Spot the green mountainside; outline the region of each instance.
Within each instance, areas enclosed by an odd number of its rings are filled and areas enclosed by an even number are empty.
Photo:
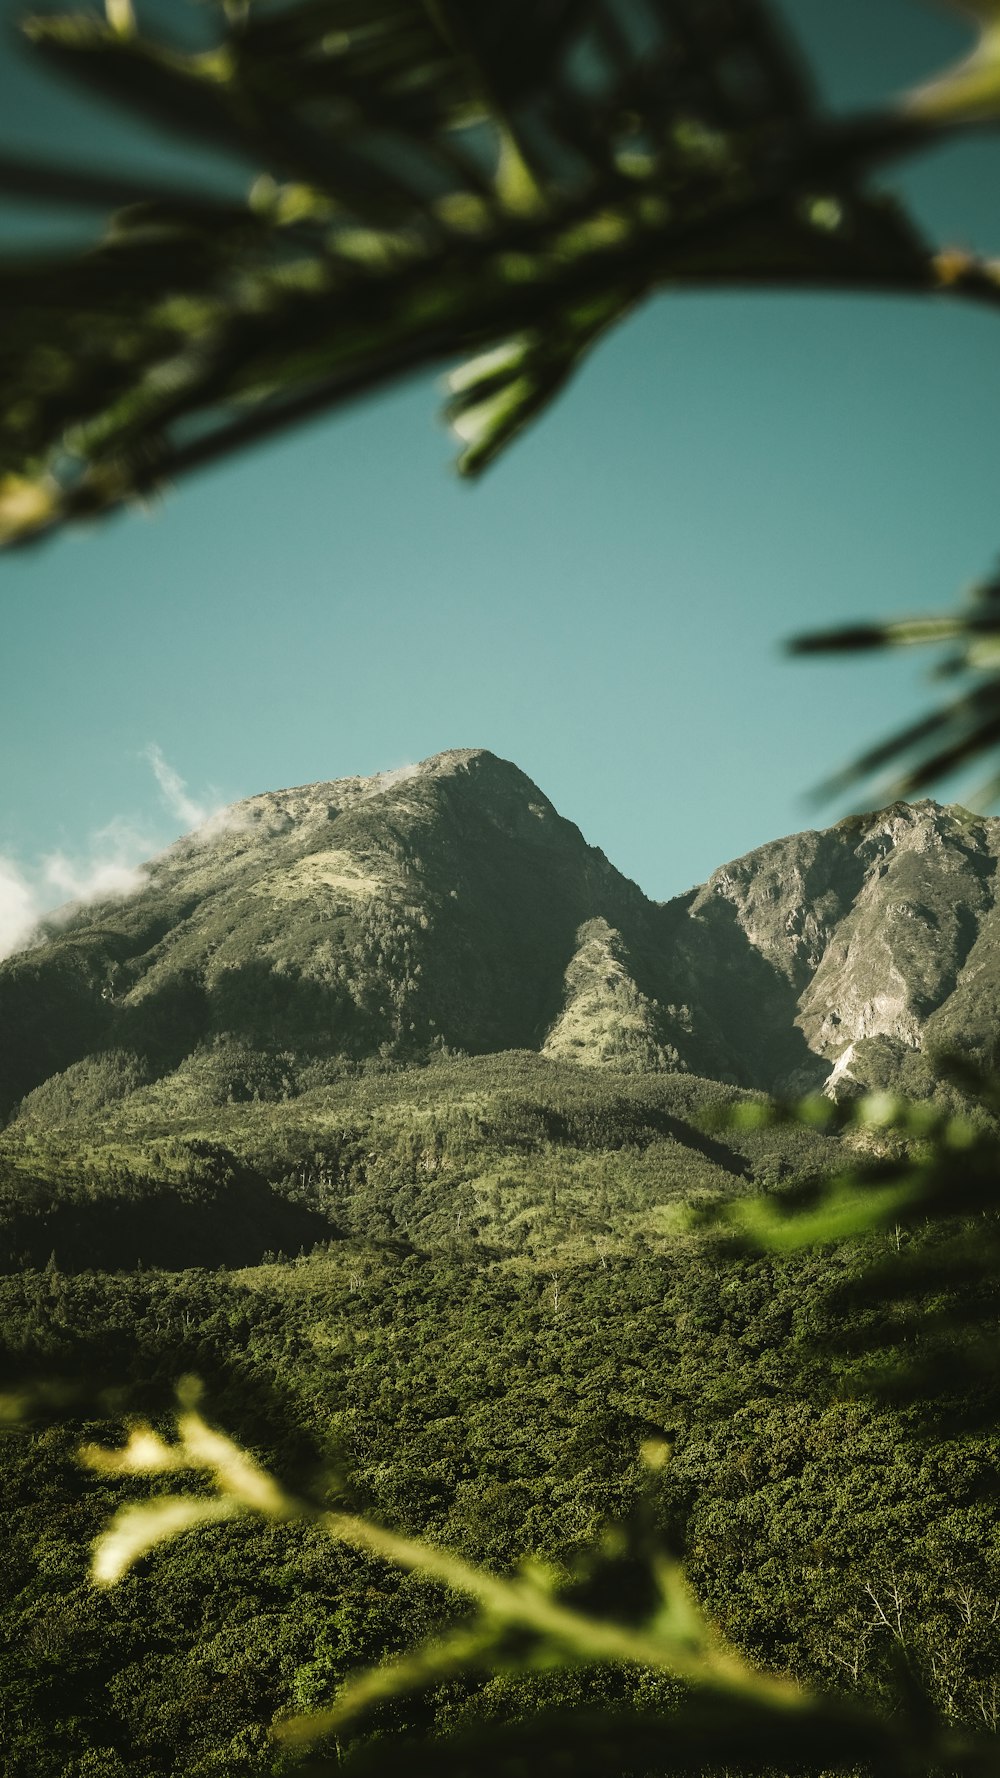
[[[262,795],[235,806],[152,861],[141,889],[125,898],[81,907],[50,923],[39,942],[0,965],[0,1114],[62,1124],[178,1073],[207,1103],[290,1097],[361,1064],[408,1065],[456,1052],[479,1056],[517,1049],[620,1071],[687,1073],[771,1092],[925,1077],[919,1062],[926,1050],[958,1044],[991,1057],[1000,1025],[1000,916],[995,905],[1000,823],[927,802],[900,806],[772,843],[721,869],[692,893],[657,905],[611,865],[517,768],[482,750],[457,750],[394,772]]]
[[[130,897],[68,911],[0,969],[0,1370],[37,1416],[0,1442],[6,1537],[0,1613],[0,1765],[49,1778],[269,1778],[303,1769],[269,1734],[272,1720],[327,1701],[345,1679],[447,1623],[455,1601],[374,1558],[329,1549],[311,1528],[249,1519],[206,1528],[155,1551],[110,1593],[88,1581],[89,1544],[116,1504],[142,1495],[145,1479],[84,1476],[75,1455],[82,1440],[119,1443],[123,1412],[164,1425],[178,1376],[202,1376],[214,1415],[313,1500],[349,1506],[509,1572],[532,1556],[578,1587],[603,1526],[639,1510],[642,1440],[662,1437],[673,1449],[648,1510],[711,1613],[752,1659],[896,1709],[920,1705],[971,1726],[1000,1722],[994,1438],[952,1441],[935,1399],[916,1407],[865,1398],[871,1269],[932,1280],[936,1230],[902,1230],[790,1255],[749,1257],[692,1213],[722,1198],[807,1189],[861,1142],[874,1162],[894,1155],[888,1133],[720,1118],[766,1091],[881,1083],[949,1097],[932,1068],[937,1047],[992,1058],[1000,1022],[995,889],[1000,823],[921,802],[774,842],[665,905],[648,901],[512,764],[468,750],[394,773],[254,797],[168,849]],[[667,1709],[677,1698],[645,1672],[606,1667],[565,1673],[482,1673],[376,1711],[330,1749],[338,1772],[406,1730],[458,1735],[473,1721],[519,1722],[539,1707]],[[939,1289],[889,1312],[874,1342],[933,1356]],[[996,1324],[996,1280],[968,1261],[963,1301],[984,1327]],[[982,1426],[996,1423],[996,1381],[984,1372],[974,1405]]]
[[[922,802],[775,842],[716,872],[700,890],[656,905],[610,864],[514,765],[469,749],[386,774],[261,795],[233,807],[153,860],[135,894],[65,912],[29,948],[0,965],[0,1103],[0,1267],[43,1263],[54,1249],[65,1266],[247,1262],[346,1236],[392,1239],[435,1250],[465,1232],[497,1255],[580,1254],[665,1234],[678,1203],[832,1165],[837,1140],[787,1128],[752,1140],[705,1136],[705,1106],[753,1091],[851,1093],[859,1083],[938,1091],[926,1054],[961,1045],[991,1057],[1000,1021],[1000,919],[994,907],[1000,824]]]
[[[276,1101],[224,1102],[212,1065],[221,1064],[224,1084],[256,1061],[227,1049],[97,1112],[52,1128],[37,1110],[38,1095],[0,1138],[0,1271],[44,1265],[54,1251],[62,1268],[251,1264],[268,1252],[292,1254],[332,1240],[389,1241],[404,1250],[466,1252],[484,1263],[508,1259],[566,1265],[672,1239],[681,1207],[801,1173],[829,1171],[840,1151],[837,1137],[802,1128],[705,1132],[705,1106],[742,1101],[747,1093],[696,1077],[587,1070],[525,1052],[437,1061],[423,1068],[362,1074]]]
[[[566,974],[582,925],[600,915],[627,932],[643,987],[655,968],[655,910],[517,769],[483,752],[455,752],[403,771],[255,797],[174,846],[151,866],[143,889],[124,900],[83,909],[51,931],[46,943],[7,962],[1,975],[0,1021],[17,1040],[7,1048],[0,1091],[7,1109],[54,1074],[96,1055],[120,1057],[127,1087],[135,1069],[160,1077],[222,1035],[269,1054],[288,1051],[299,1067],[320,1061],[421,1061],[445,1048],[477,1053],[540,1047],[563,1007]]]

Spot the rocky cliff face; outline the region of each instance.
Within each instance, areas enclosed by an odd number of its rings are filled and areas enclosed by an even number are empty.
[[[926,801],[849,819],[825,832],[801,834],[766,846],[717,872],[692,899],[685,913],[697,936],[688,931],[681,940],[692,975],[692,991],[728,1044],[744,1050],[743,1067],[757,1070],[758,1082],[783,1088],[871,1079],[873,1066],[880,1079],[893,1054],[901,1063],[909,1052],[959,1046],[989,1052],[1000,1033],[1000,999],[993,990],[994,959],[1000,934],[996,910],[1000,823]],[[749,1046],[731,1026],[738,999],[747,1007]]]
[[[718,870],[703,887],[665,904],[653,904],[609,863],[517,768],[482,750],[458,750],[401,771],[256,796],[177,844],[149,866],[145,885],[128,898],[70,912],[29,949],[0,966],[0,1108],[6,1112],[52,1077],[89,1067],[105,1092],[174,1071],[215,1045],[236,1042],[263,1056],[420,1061],[445,1048],[475,1053],[523,1047],[590,1065],[691,1072],[779,1092],[894,1078],[935,1045],[992,1054],[1000,1032],[1000,917],[995,910],[1000,824],[928,802],[900,806],[772,843]]]

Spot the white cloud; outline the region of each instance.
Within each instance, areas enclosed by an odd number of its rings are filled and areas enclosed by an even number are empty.
[[[399,783],[418,777],[421,771],[420,765],[416,763],[405,763],[375,774],[369,781],[368,787],[363,794],[367,797],[377,796]]]
[[[28,939],[39,917],[40,910],[37,892],[13,859],[0,856],[0,957],[4,957],[21,947]]]
[[[138,862],[155,848],[155,842],[126,823],[117,820],[94,835],[90,854],[84,858],[73,858],[61,851],[54,851],[43,858],[40,869],[42,887],[53,890],[64,900],[77,903],[130,894],[146,881],[146,874]]]
[[[15,859],[0,855],[0,959],[28,945],[40,920],[55,918],[91,901],[127,896],[142,886],[147,876],[139,861],[156,848],[149,837],[121,821],[114,821],[94,834],[86,856],[72,856],[59,849],[45,855],[33,867],[25,868]]]
[[[162,800],[172,816],[182,824],[186,833],[197,829],[202,839],[212,838],[223,832],[238,829],[246,825],[246,819],[217,799],[205,802],[198,801],[189,794],[186,782],[168,761],[158,743],[150,743],[143,751],[142,757],[150,764],[160,790]]]
[[[144,751],[144,757],[149,761],[160,789],[163,800],[170,812],[189,829],[199,827],[218,811],[214,808],[203,805],[188,795],[186,782],[167,760],[158,744],[150,743]]]
[[[142,862],[160,852],[171,837],[158,830],[155,820],[141,827],[119,816],[92,834],[83,854],[71,854],[61,849],[51,850],[30,866],[0,853],[0,959],[28,945],[39,921],[55,919],[88,902],[126,896],[138,890],[148,878]],[[166,759],[161,748],[153,742],[142,754],[153,770],[164,804],[185,829],[200,828],[210,836],[232,824],[224,806],[204,804],[189,796],[185,782]]]

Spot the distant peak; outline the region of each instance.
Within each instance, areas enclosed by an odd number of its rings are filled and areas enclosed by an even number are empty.
[[[385,796],[412,784],[468,775],[478,779],[483,789],[491,787],[506,793],[527,794],[539,803],[549,806],[547,798],[517,765],[482,747],[445,749],[418,762],[404,762],[375,773],[313,782],[255,794],[225,810],[222,825],[228,828],[255,827],[280,832],[292,825],[307,826],[325,822],[334,807],[344,808]],[[187,848],[197,836],[198,841],[215,836],[202,833],[186,836],[177,846]]]
[[[432,774],[443,774],[476,768],[483,768],[522,780],[527,776],[515,762],[505,759],[485,747],[446,749],[427,758],[414,768],[416,772]]]
[[[958,803],[942,804],[932,798],[913,799],[899,799],[883,806],[843,817],[829,831],[835,833],[883,828],[892,823],[914,826],[937,822],[943,818],[961,823],[991,818],[979,816]]]
[[[447,749],[429,757],[420,763],[416,770],[450,770],[468,766],[475,761],[482,760],[494,761],[498,763],[509,763],[499,761],[497,756],[487,749],[479,747]]]
[[[373,794],[410,779],[428,779],[469,774],[522,792],[527,791],[544,802],[548,800],[523,770],[514,762],[503,758],[483,747],[446,749],[412,765],[405,765],[375,774],[370,778],[355,781],[361,786],[369,785]]]

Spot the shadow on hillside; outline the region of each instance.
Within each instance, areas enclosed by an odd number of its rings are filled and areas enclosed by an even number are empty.
[[[631,1128],[621,1130],[618,1146],[631,1146],[639,1138],[663,1137],[695,1151],[720,1169],[747,1181],[754,1177],[753,1169],[743,1155],[685,1120],[658,1107],[644,1104],[636,1110],[635,1121]],[[602,1122],[602,1111],[589,1116],[586,1111],[565,1111],[546,1108],[540,1112],[547,1138],[552,1142],[586,1149],[594,1144],[615,1146]]]
[[[315,1210],[284,1197],[256,1175],[248,1174],[218,1182],[174,1185],[140,1182],[116,1192],[95,1193],[83,1181],[67,1179],[58,1184],[20,1179],[15,1196],[6,1192],[0,1215],[0,1273],[46,1266],[53,1254],[59,1270],[70,1273],[93,1270],[126,1272],[140,1266],[165,1269],[239,1267],[258,1263],[268,1252],[292,1254],[339,1235],[337,1227]]]
[[[21,1435],[54,1425],[64,1458],[48,1447],[45,1486],[52,1487],[53,1459],[68,1499],[93,1498],[93,1479],[75,1457],[77,1425],[85,1421],[88,1442],[120,1444],[124,1416],[168,1416],[176,1410],[178,1382],[195,1375],[205,1388],[201,1406],[207,1418],[240,1444],[253,1448],[285,1483],[303,1495],[328,1480],[332,1455],[327,1428],[305,1429],[294,1393],[273,1380],[250,1342],[244,1287],[221,1276],[208,1278],[201,1271],[98,1274],[80,1280],[37,1272],[25,1278],[21,1316],[8,1302],[0,1339],[0,1381],[22,1407]],[[5,1476],[5,1504],[11,1513],[22,1503],[37,1508],[38,1471],[30,1464]]]
[[[812,1084],[820,1085],[830,1067],[811,1050],[797,1021],[801,989],[758,950],[740,924],[733,904],[723,895],[712,896],[694,915],[689,910],[698,890],[663,907],[664,950],[671,955],[677,978],[674,993],[685,998],[693,1013],[693,1033],[688,1052],[692,1065],[706,1076],[764,1092],[805,1091]]]

